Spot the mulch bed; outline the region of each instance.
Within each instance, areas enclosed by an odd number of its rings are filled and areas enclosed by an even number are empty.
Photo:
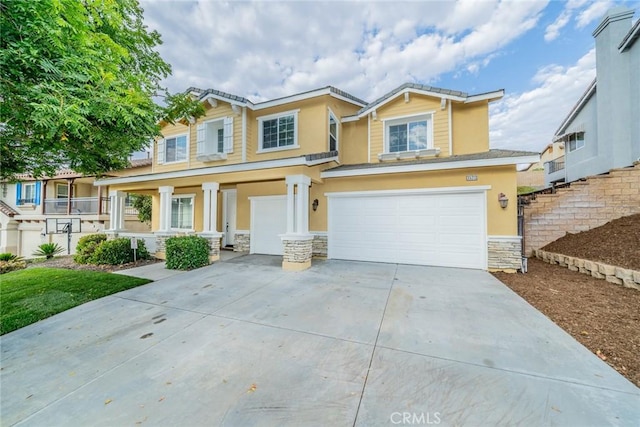
[[[119,265],[102,265],[82,264],[78,264],[73,260],[73,256],[58,256],[45,261],[31,262],[27,263],[27,268],[37,268],[41,267],[70,269],[79,270],[90,270],[95,271],[110,272],[144,266],[164,261],[154,258],[146,260],[139,260],[134,263],[130,263]]]
[[[524,274],[493,273],[495,276],[571,335],[578,341],[640,388],[640,291],[617,285],[535,259],[529,259],[528,272]]]
[[[545,246],[543,250],[593,261],[597,261],[629,269],[640,270],[640,213],[614,220],[600,227],[584,232],[574,234],[568,233],[563,237]]]

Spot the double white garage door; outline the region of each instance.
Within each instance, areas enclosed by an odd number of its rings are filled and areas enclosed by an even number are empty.
[[[328,244],[328,257],[340,259],[486,269],[486,197],[484,191],[457,193],[422,193],[418,192],[396,193],[329,193]]]
[[[332,193],[328,195],[328,258],[366,261],[486,269],[486,197],[484,191],[456,193],[424,192],[391,192]],[[251,253],[282,254],[282,243],[279,235],[286,232],[286,196],[251,198]]]

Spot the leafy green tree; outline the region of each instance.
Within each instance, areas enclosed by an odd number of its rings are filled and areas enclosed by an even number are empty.
[[[152,197],[149,195],[131,194],[130,196],[132,200],[132,205],[138,212],[138,218],[141,222],[150,223],[152,218]]]
[[[109,170],[126,167],[129,153],[144,149],[159,132],[158,122],[162,119],[171,123],[180,118],[204,115],[204,108],[185,94],[170,95],[159,83],[170,74],[171,68],[154,49],[161,43],[160,34],[144,26],[142,10],[136,0],[12,0],[0,3],[0,179],[10,179],[21,173],[29,173],[35,176],[52,175],[57,168],[68,167],[78,172],[98,175]],[[153,100],[165,97],[166,107],[159,106]]]

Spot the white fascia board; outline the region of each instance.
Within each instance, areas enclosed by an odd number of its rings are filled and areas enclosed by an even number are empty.
[[[366,104],[361,103],[356,101],[352,99],[333,92],[334,91],[330,91],[330,95],[335,98],[352,104],[356,105],[360,107],[364,107]]]
[[[479,101],[484,100],[493,100],[502,98],[504,95],[504,89],[502,89],[495,91],[476,95],[468,96],[464,102],[465,103],[470,103]]]
[[[372,111],[377,109],[401,96],[404,96],[405,93],[412,93],[424,95],[442,99],[442,98],[450,100],[459,101],[464,101],[468,98],[448,94],[444,94],[436,92],[428,91],[412,88],[405,88],[405,89],[388,98],[384,100],[379,103],[372,106],[358,115],[359,118],[363,117],[367,115]]]
[[[269,101],[267,101],[252,105],[252,110],[258,110],[280,105],[301,101],[312,98],[324,95],[328,95],[361,107],[367,105],[354,101],[354,100],[335,93],[331,91],[331,88],[327,87],[307,92],[289,96]]]
[[[330,178],[371,175],[418,172],[481,167],[494,166],[502,166],[523,163],[534,163],[540,160],[540,155],[500,158],[471,160],[446,162],[403,165],[357,169],[351,169],[342,171],[338,170],[334,171],[329,170],[320,173],[321,178]]]
[[[336,192],[328,192],[323,194],[327,197],[332,198],[361,197],[375,196],[396,195],[416,195],[421,194],[456,193],[475,193],[487,191],[493,188],[489,185],[480,185],[476,186],[439,187],[408,189],[384,190],[360,191]]]
[[[232,100],[228,98],[210,93],[207,93],[203,98],[199,99],[200,102],[204,102],[208,99],[210,98],[214,99],[228,103],[232,105],[237,105],[241,107],[247,107],[251,108],[251,103],[244,103],[237,101]]]
[[[340,121],[342,122],[340,123],[354,122],[359,120],[360,118],[359,116],[355,115],[353,116],[349,116],[343,117]]]
[[[181,178],[197,176],[250,171],[283,167],[296,166],[312,166],[333,161],[337,161],[338,157],[319,159],[307,162],[304,156],[292,158],[262,161],[210,167],[197,169],[191,169],[142,175],[123,177],[110,178],[94,181],[94,186],[126,184],[140,182],[144,182],[167,179]]]

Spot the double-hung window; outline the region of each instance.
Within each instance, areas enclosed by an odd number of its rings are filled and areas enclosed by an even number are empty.
[[[187,160],[188,146],[188,140],[187,135],[182,135],[178,136],[174,136],[158,141],[158,163],[170,163],[186,161]]]
[[[567,138],[568,152],[572,152],[584,147],[585,143],[584,136],[584,132],[578,132],[569,135],[565,138]]]
[[[393,152],[416,151],[432,148],[432,118],[431,114],[426,114],[412,117],[389,120],[385,122],[386,141],[386,151],[390,153]]]
[[[36,185],[35,181],[30,183],[22,183],[22,193],[20,198],[18,204],[22,205],[27,204],[36,204]]]
[[[329,116],[329,127],[328,131],[329,135],[329,151],[334,151],[338,150],[338,123],[336,117],[330,111]]]
[[[258,119],[259,123],[259,152],[283,149],[298,148],[297,135],[297,111],[278,114],[277,115],[262,117]]]
[[[183,195],[176,195],[172,197],[171,210],[171,228],[179,230],[193,230],[194,212],[194,197],[191,195],[187,196]]]

